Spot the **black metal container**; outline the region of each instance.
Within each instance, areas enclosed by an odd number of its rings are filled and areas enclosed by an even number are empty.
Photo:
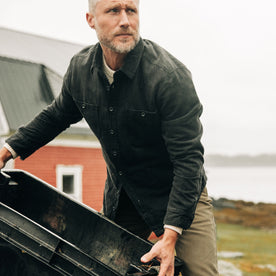
[[[0,254],[3,253],[4,244],[8,243],[8,250],[14,249],[17,255],[27,264],[32,260],[32,267],[37,266],[40,271],[45,271],[46,275],[97,275],[101,276],[126,275],[158,275],[157,268],[159,264],[155,259],[148,266],[140,263],[141,256],[150,250],[152,244],[127,231],[108,219],[98,212],[76,201],[47,183],[24,171],[18,170],[7,170],[0,174],[0,237],[4,243],[0,239]],[[175,263],[175,275],[179,274],[182,263],[177,257]]]

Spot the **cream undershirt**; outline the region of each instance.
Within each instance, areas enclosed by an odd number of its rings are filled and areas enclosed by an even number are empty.
[[[112,70],[107,64],[105,60],[104,55],[103,56],[103,70],[109,82],[109,84],[112,84],[114,80],[114,73],[117,71]]]

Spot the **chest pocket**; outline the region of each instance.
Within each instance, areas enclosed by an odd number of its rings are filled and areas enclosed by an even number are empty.
[[[101,138],[101,131],[99,113],[99,107],[95,105],[79,101],[75,101],[78,107],[84,118],[95,135],[99,138]]]
[[[132,144],[137,146],[142,145],[148,145],[156,143],[157,141],[161,139],[161,125],[158,114],[157,112],[152,112],[141,110],[127,110],[126,119],[127,117],[127,124],[126,128],[127,132],[127,137],[129,137],[129,142]]]

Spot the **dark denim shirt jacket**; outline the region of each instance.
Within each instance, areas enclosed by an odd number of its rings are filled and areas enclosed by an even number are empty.
[[[149,40],[140,39],[136,47],[127,55],[124,65],[114,75],[114,82],[111,86],[103,72],[102,51],[99,44],[85,48],[79,53],[73,57],[64,79],[62,91],[52,104],[45,109],[32,121],[26,126],[18,129],[17,133],[9,138],[6,142],[24,159],[40,147],[46,144],[61,132],[84,117],[101,144],[104,158],[107,166],[107,178],[104,193],[104,213],[109,219],[114,219],[118,203],[121,188],[123,187],[141,215],[158,237],[163,233],[163,224],[173,225],[185,229],[189,228],[193,220],[196,206],[202,191],[206,183],[206,179],[203,167],[203,148],[200,141],[202,134],[202,126],[199,119],[202,112],[202,106],[198,98],[189,72],[185,66],[162,48]]]

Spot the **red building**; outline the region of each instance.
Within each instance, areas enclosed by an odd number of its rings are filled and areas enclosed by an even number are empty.
[[[42,179],[56,187],[60,190],[65,192],[87,205],[99,211],[102,206],[104,184],[106,176],[105,164],[102,155],[101,149],[92,145],[75,145],[59,145],[54,142],[53,145],[48,145],[40,149],[24,161],[16,159],[14,163],[14,168],[18,169],[22,169],[27,171]]]

